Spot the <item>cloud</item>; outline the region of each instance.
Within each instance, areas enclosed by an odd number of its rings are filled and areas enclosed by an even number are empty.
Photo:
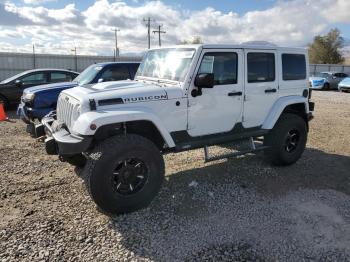
[[[55,2],[58,0],[23,0],[24,4],[33,5],[37,5],[42,4],[48,2]]]
[[[12,44],[15,50],[21,49],[34,43],[38,46],[39,51],[47,52],[64,53],[70,52],[71,48],[76,44],[79,53],[100,54],[113,54],[114,42],[114,27],[120,28],[118,35],[118,43],[122,51],[126,52],[143,51],[147,46],[147,29],[143,18],[152,17],[152,29],[162,23],[167,33],[162,35],[163,45],[173,45],[184,39],[190,39],[194,36],[199,36],[207,43],[237,43],[256,40],[264,40],[273,42],[277,44],[292,46],[299,45],[303,46],[312,40],[313,36],[324,32],[338,23],[350,23],[350,17],[347,12],[350,8],[350,0],[321,0],[317,2],[309,0],[299,0],[279,1],[271,8],[260,11],[251,11],[241,15],[235,12],[224,12],[211,8],[196,11],[182,10],[178,7],[166,4],[160,1],[140,1],[135,7],[135,0],[132,6],[122,1],[98,0],[84,10],[78,10],[74,4],[69,4],[59,9],[52,9],[41,6],[31,6],[35,3],[39,4],[44,0],[24,0],[31,4],[22,6],[9,2],[0,5],[0,25],[4,31],[0,34],[0,41],[15,43],[14,39],[21,37],[20,45]],[[152,46],[157,45],[157,36],[152,33]],[[6,50],[10,49],[10,45],[6,45]]]
[[[32,24],[32,21],[28,19],[26,19],[22,17],[18,14],[10,12],[3,3],[0,3],[0,25],[11,26],[25,25],[29,25]]]

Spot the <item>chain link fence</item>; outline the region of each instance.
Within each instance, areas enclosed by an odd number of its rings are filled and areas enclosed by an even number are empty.
[[[41,54],[18,53],[0,52],[0,80],[3,80],[9,77],[27,70],[38,68],[52,68],[67,69],[79,72],[83,71],[87,67],[92,64],[97,63],[103,62],[122,61],[141,61],[142,57],[130,56],[121,56],[117,57],[109,56],[91,56],[77,55],[79,56],[71,55]]]

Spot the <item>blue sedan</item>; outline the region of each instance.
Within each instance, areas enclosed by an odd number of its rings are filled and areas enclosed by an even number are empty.
[[[56,109],[57,100],[61,91],[80,85],[94,84],[95,83],[109,81],[116,81],[120,80],[133,79],[139,66],[139,62],[109,62],[105,63],[101,63],[92,65],[86,69],[71,82],[66,82],[32,87],[24,90],[22,95],[21,102],[17,110],[17,113],[25,123],[30,124],[29,131],[34,124],[35,119],[41,119],[50,112]]]

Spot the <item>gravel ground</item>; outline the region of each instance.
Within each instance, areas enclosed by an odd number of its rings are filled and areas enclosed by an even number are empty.
[[[250,155],[236,159],[225,160],[204,164],[202,150],[166,155],[166,179],[162,191],[148,209],[111,219],[100,213],[88,196],[82,181],[71,166],[45,154],[43,144],[30,138],[25,132],[25,125],[18,120],[14,123],[0,122],[0,261],[196,261],[350,261],[350,140],[348,134],[350,130],[350,94],[331,92],[313,92],[313,99],[316,103],[315,119],[311,123],[308,146],[302,158],[293,166],[280,168],[272,167],[264,162],[263,155]]]

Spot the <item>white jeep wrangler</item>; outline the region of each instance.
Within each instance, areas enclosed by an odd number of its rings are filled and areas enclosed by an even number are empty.
[[[162,154],[169,152],[179,152],[204,147],[206,161],[210,161],[262,150],[273,164],[288,165],[297,161],[304,151],[307,139],[308,122],[312,117],[313,103],[309,102],[310,96],[308,85],[308,62],[306,49],[282,48],[270,45],[254,45],[202,45],[180,46],[150,50],[145,56],[134,80],[101,83],[65,90],[60,94],[57,106],[57,115],[50,114],[41,121],[46,128],[47,137],[45,141],[47,153],[60,155],[61,160],[77,165],[84,166],[84,175],[87,188],[96,204],[109,215],[130,212],[147,206],[160,190],[165,171]],[[208,146],[247,141],[247,148],[239,152],[213,157],[209,155]],[[264,143],[256,143],[258,139]]]

